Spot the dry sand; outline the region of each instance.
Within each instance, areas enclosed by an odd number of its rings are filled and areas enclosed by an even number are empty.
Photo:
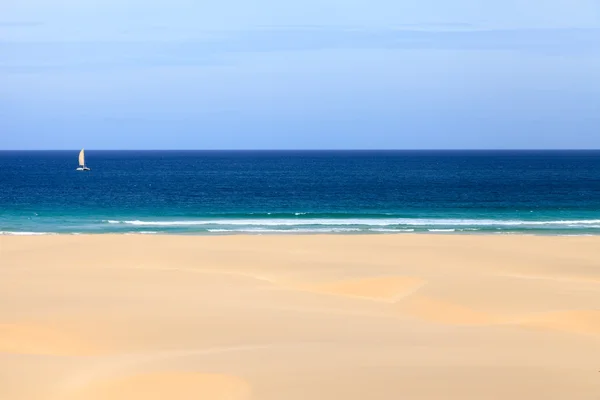
[[[263,399],[267,400],[348,399],[600,399],[600,237],[464,236],[391,235],[355,236],[248,236],[202,237],[98,235],[92,236],[0,237],[0,400]]]

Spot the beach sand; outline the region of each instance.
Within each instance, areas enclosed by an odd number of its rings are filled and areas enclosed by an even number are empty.
[[[563,237],[447,235],[292,236],[231,236],[215,237],[128,235],[0,237],[0,400],[263,399],[267,400],[348,399],[600,399],[600,237]]]

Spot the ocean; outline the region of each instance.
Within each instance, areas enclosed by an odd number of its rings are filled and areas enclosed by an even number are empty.
[[[76,171],[78,150],[68,151],[0,151],[0,232],[4,235],[132,233],[217,235],[230,234],[310,234],[314,233],[381,234],[403,233],[600,235],[600,151],[102,151],[86,150],[86,160],[91,172]]]

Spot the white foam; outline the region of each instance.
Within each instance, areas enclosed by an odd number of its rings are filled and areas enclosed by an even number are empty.
[[[24,236],[30,236],[51,235],[55,235],[58,233],[50,232],[32,232],[6,231],[0,231],[0,235]]]
[[[454,232],[457,230],[453,229],[428,229],[429,232]]]
[[[292,234],[297,233],[331,233],[354,232],[360,232],[362,229],[352,228],[312,228],[314,229],[306,228],[291,229],[285,230],[279,229],[257,228],[239,228],[237,229],[207,229],[208,232],[215,233],[288,233]]]
[[[413,232],[416,230],[414,229],[397,229],[379,228],[373,228],[369,230],[373,232]]]
[[[312,226],[320,225],[327,226],[440,226],[448,227],[453,226],[555,226],[571,225],[575,227],[582,227],[595,228],[599,226],[600,220],[596,219],[586,220],[563,220],[541,221],[511,220],[473,219],[430,219],[396,218],[377,219],[367,218],[363,219],[357,218],[346,219],[253,219],[187,220],[157,221],[127,220],[123,221],[107,220],[111,224],[122,224],[140,226],[205,226],[209,225],[218,226]]]

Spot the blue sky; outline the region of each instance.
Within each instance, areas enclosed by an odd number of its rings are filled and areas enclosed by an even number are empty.
[[[306,0],[302,2],[284,2],[272,0],[203,2],[188,0],[155,1],[9,0],[0,3],[0,149],[139,149],[330,148],[600,148],[600,0],[490,0],[425,0],[415,1],[369,0]]]

